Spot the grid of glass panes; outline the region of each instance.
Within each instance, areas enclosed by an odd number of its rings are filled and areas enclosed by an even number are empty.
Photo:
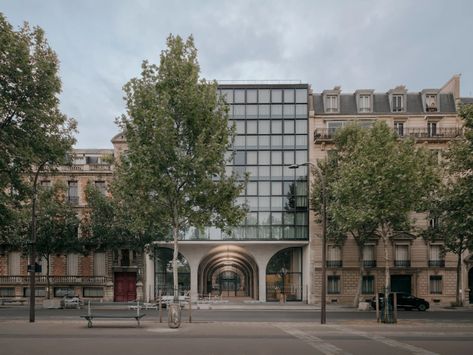
[[[247,187],[236,203],[246,203],[250,209],[242,226],[234,227],[230,233],[224,233],[215,228],[207,228],[204,235],[196,231],[189,231],[187,238],[212,239],[242,239],[253,240],[308,239],[308,222],[307,179],[308,171],[306,165],[295,169],[289,169],[289,165],[306,163],[308,159],[308,127],[307,88],[296,87],[290,88],[256,88],[252,87],[240,88],[224,88],[218,90],[230,105],[230,124],[235,125],[236,134],[232,161],[227,165],[227,174],[235,173],[243,178],[246,172],[250,175]]]

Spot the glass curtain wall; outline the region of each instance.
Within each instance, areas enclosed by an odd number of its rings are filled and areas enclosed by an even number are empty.
[[[172,266],[173,250],[169,248],[161,247],[156,247],[154,255],[155,271],[155,290],[157,296],[160,291],[162,296],[173,295],[173,270]],[[178,270],[178,287],[179,295],[183,295],[190,290],[190,268],[187,260],[179,253],[177,262]]]
[[[266,271],[266,297],[267,301],[279,301],[282,299],[289,301],[302,301],[302,248],[288,248],[279,252],[272,257],[269,262]]]
[[[250,86],[241,87],[220,86],[219,92],[230,106],[230,117],[229,124],[236,127],[236,135],[233,150],[228,152],[227,157],[232,160],[227,164],[227,174],[235,173],[243,180],[246,172],[249,176],[248,186],[236,203],[242,204],[246,203],[249,208],[249,212],[244,222],[239,226],[234,227],[229,233],[225,233],[216,228],[207,228],[201,232],[191,228],[185,235],[185,239],[201,239],[292,240],[308,240],[308,216],[307,185],[308,169],[304,166],[294,169],[289,169],[289,165],[306,163],[308,159],[308,110],[307,106],[308,92],[307,85],[279,86]]]

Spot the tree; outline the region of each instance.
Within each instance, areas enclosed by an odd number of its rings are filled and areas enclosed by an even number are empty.
[[[49,188],[40,188],[38,195],[36,249],[38,256],[46,259],[47,298],[50,299],[50,257],[53,255],[74,252],[80,252],[83,250],[78,239],[78,232],[80,221],[75,210],[67,200],[67,188],[63,183],[57,182]],[[28,221],[28,213],[25,212],[23,222],[25,233],[21,235],[21,241],[20,246],[26,253],[29,249],[31,230],[31,225]]]
[[[159,66],[143,62],[141,78],[133,78],[124,86],[127,114],[119,118],[119,125],[124,130],[128,145],[128,151],[117,165],[116,177],[112,185],[112,195],[133,214],[134,230],[153,230],[153,224],[159,226],[160,233],[155,234],[155,239],[164,238],[171,233],[174,244],[173,262],[174,300],[178,300],[177,268],[178,242],[183,232],[190,227],[201,228],[212,225],[222,228],[238,224],[245,215],[245,210],[235,204],[235,200],[244,186],[238,183],[235,175],[229,176],[225,174],[225,152],[231,149],[234,131],[228,124],[228,107],[222,97],[217,96],[217,84],[199,78],[199,68],[196,49],[191,36],[185,41],[178,36],[170,35],[167,40],[167,49],[162,52]]]
[[[443,186],[428,202],[430,212],[429,217],[434,221],[423,234],[425,239],[433,241],[443,241],[445,252],[453,252],[457,258],[456,275],[456,304],[461,306],[462,302],[460,293],[461,283],[461,261],[463,253],[469,249],[473,249],[473,132],[473,105],[465,105],[460,108],[459,115],[463,118],[465,129],[465,138],[451,143],[448,151],[444,153],[446,165],[446,175],[443,181]]]
[[[342,231],[361,231],[367,228],[370,233],[359,233],[360,237],[372,235],[371,231],[383,241],[385,265],[385,285],[386,293],[390,292],[390,280],[388,247],[390,239],[399,235],[411,233],[414,222],[410,215],[434,190],[438,180],[437,168],[429,152],[424,147],[416,147],[414,141],[407,139],[400,140],[392,130],[383,122],[376,122],[371,129],[364,129],[357,126],[351,126],[342,130],[337,137],[339,149],[339,162],[337,179],[331,186],[332,201],[328,208],[334,222]]]
[[[0,234],[6,233],[14,225],[15,209],[19,207],[20,202],[31,198],[31,186],[24,176],[33,175],[39,167],[43,168],[63,160],[74,142],[75,121],[68,118],[60,112],[58,95],[61,90],[61,83],[58,73],[59,62],[55,53],[45,39],[43,30],[38,27],[31,29],[27,23],[17,31],[13,30],[4,15],[0,13],[0,79]]]

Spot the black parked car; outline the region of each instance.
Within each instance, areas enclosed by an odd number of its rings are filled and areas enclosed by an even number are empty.
[[[402,308],[407,310],[416,309],[420,311],[425,311],[430,307],[429,302],[421,298],[416,297],[406,293],[399,292],[397,295],[397,308]],[[384,294],[379,292],[379,298],[380,308],[382,308],[384,303]],[[371,302],[371,306],[374,310],[376,307],[376,299],[374,296]],[[390,297],[390,301],[393,302],[393,296],[391,293]]]

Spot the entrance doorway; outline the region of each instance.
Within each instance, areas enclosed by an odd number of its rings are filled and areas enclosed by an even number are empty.
[[[114,295],[114,302],[126,302],[136,300],[136,273],[130,272],[115,272]]]
[[[224,297],[237,296],[240,289],[241,280],[237,273],[232,271],[224,271],[217,278],[220,289],[220,294]]]
[[[394,292],[401,292],[409,294],[411,294],[412,289],[411,286],[411,275],[391,275],[391,291]]]

